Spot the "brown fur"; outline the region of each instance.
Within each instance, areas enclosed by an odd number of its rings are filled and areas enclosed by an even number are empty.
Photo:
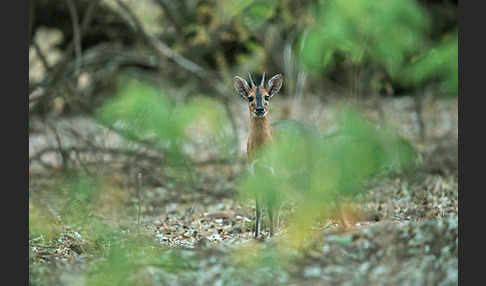
[[[258,153],[263,147],[271,145],[274,140],[278,140],[279,133],[285,130],[287,131],[292,130],[299,136],[304,139],[316,139],[314,140],[306,141],[307,147],[312,148],[316,147],[308,143],[319,143],[321,138],[317,129],[313,126],[307,123],[296,120],[286,120],[270,124],[269,113],[269,99],[280,90],[282,83],[282,79],[281,75],[276,75],[269,80],[267,85],[264,87],[264,79],[259,86],[255,85],[253,81],[251,86],[241,77],[235,75],[234,84],[236,90],[248,103],[250,115],[250,127],[247,144],[247,150],[248,162],[253,172],[253,165],[257,159]],[[341,230],[350,230],[357,222],[369,220],[371,217],[367,212],[355,206],[336,202],[335,217],[339,218]],[[261,225],[261,204],[263,200],[259,192],[255,192],[256,196],[255,237],[258,237]],[[270,236],[272,236],[274,231],[274,206],[267,205],[267,212],[270,222]],[[265,112],[257,112],[257,90],[262,96],[261,106]]]
[[[250,125],[250,129],[248,137],[247,146],[247,150],[248,160],[250,163],[254,161],[256,153],[262,147],[271,144],[273,136],[273,128],[270,124],[269,115],[262,117],[251,117]]]
[[[244,99],[248,100],[250,115],[250,129],[247,144],[247,151],[248,161],[251,166],[255,162],[258,151],[263,147],[270,144],[273,140],[273,132],[274,130],[270,123],[268,112],[269,110],[269,99],[280,90],[282,82],[282,78],[280,74],[270,78],[266,87],[264,85],[264,79],[259,86],[255,85],[252,80],[252,87],[243,79],[235,75],[234,84],[236,90]],[[258,237],[260,231],[261,211],[260,200],[257,193],[256,200],[256,210],[255,237]],[[268,213],[270,220],[270,235],[272,236],[274,231],[273,218],[273,209],[269,208]],[[256,97],[258,93],[258,90],[261,95],[261,107],[263,107],[263,113],[257,111],[257,104],[260,100]]]
[[[250,127],[247,144],[247,150],[248,160],[250,164],[254,161],[255,155],[260,148],[271,143],[273,135],[273,128],[270,124],[269,115],[269,101],[264,99],[265,97],[269,95],[268,91],[265,87],[261,86],[253,86],[250,90],[248,94],[248,98],[253,97],[254,99],[256,95],[256,91],[258,88],[262,96],[262,104],[266,114],[265,116],[254,116],[256,109],[256,99],[248,103],[249,104],[250,120]]]
[[[249,93],[248,97],[252,97],[255,98],[256,94],[256,89],[258,88],[263,97],[262,102],[265,112],[269,113],[268,112],[269,108],[269,101],[264,99],[264,97],[269,95],[269,94],[266,88],[261,86],[259,87],[252,87]],[[256,110],[256,105],[257,107],[256,100],[251,101],[253,102],[249,102],[249,109],[251,117],[252,115]]]

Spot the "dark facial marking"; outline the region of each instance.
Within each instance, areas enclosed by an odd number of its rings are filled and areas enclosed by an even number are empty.
[[[259,107],[263,107],[262,102],[262,95],[259,88],[257,86],[256,92],[257,108]]]

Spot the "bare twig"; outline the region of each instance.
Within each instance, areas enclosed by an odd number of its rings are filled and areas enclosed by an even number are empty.
[[[62,169],[64,170],[68,170],[69,160],[69,152],[64,148],[63,147],[59,134],[57,131],[57,130],[51,123],[47,122],[47,126],[51,129],[54,134],[55,138],[58,148],[57,150],[60,155],[61,155],[62,161]]]
[[[233,96],[227,96],[233,92],[228,88],[224,82],[214,76],[213,72],[206,70],[200,66],[181,55],[175,51],[162,41],[156,37],[147,33],[139,20],[136,16],[126,4],[119,0],[116,1],[123,11],[133,24],[136,31],[143,36],[147,43],[154,48],[157,52],[173,61],[181,67],[204,80],[210,80],[214,88],[220,95],[233,101],[236,101]]]
[[[79,163],[83,169],[88,175],[88,176],[93,177],[93,175],[91,171],[88,168],[85,162],[81,159],[80,153],[75,147],[73,150]]]
[[[147,34],[142,24],[136,16],[128,6],[120,0],[115,0],[119,5],[126,14],[126,15],[133,24],[136,31],[142,35],[147,42],[149,44],[162,54],[175,62],[180,66],[194,74],[198,75],[200,77],[206,73],[204,69],[176,52],[163,42],[154,36]]]
[[[437,186],[440,190],[441,192],[441,218],[444,218],[445,214],[445,210],[446,204],[445,206],[446,200],[446,198],[443,184],[441,175],[440,177],[439,175],[438,179]]]
[[[287,77],[290,77],[286,80],[289,87],[290,94],[294,94],[294,102],[292,106],[292,117],[295,118],[301,116],[301,111],[302,100],[305,83],[307,76],[306,72],[303,68],[299,67],[295,59],[292,49],[292,41],[285,43],[283,60],[284,64],[284,68],[286,72]]]
[[[75,53],[75,57],[74,74],[78,75],[80,70],[82,58],[81,40],[81,36],[78,16],[73,0],[66,0],[71,17],[73,29],[73,40]]]
[[[164,157],[154,156],[133,150],[122,149],[114,148],[103,148],[103,150],[94,150],[93,148],[79,147],[72,147],[70,148],[65,148],[62,150],[65,154],[69,154],[70,152],[87,153],[91,152],[94,153],[98,152],[105,154],[110,154],[114,157],[126,156],[131,157],[136,157],[142,160],[147,160],[157,165],[164,165]],[[49,153],[57,153],[61,152],[60,148],[54,147],[48,147],[41,150],[29,158],[29,164],[36,162],[38,162],[46,168],[50,166],[41,160],[42,156]],[[98,160],[92,163],[93,164],[99,167]],[[85,165],[92,164],[87,162],[84,162]]]
[[[279,209],[277,213],[276,231],[278,232],[278,231],[280,227],[280,215],[283,204],[284,203],[281,203]]]
[[[35,18],[35,1],[29,1],[29,43],[33,42],[33,30]]]
[[[93,80],[98,81],[102,81],[110,74],[122,67],[128,67],[132,66],[147,70],[157,70],[157,65],[146,58],[126,49],[120,49],[111,44],[99,44],[87,50],[83,54],[83,60],[81,65],[81,69],[86,72],[94,73]],[[74,78],[72,74],[66,74],[56,82],[45,80],[39,83],[31,83],[29,86],[29,104],[34,105],[40,100],[45,100],[44,96],[51,97],[54,93],[47,94],[47,89],[52,90],[54,86],[58,83],[65,87],[69,94],[73,94],[74,90],[67,84]],[[45,56],[40,49],[35,40],[32,44],[36,50],[42,63],[45,67],[49,76],[53,75],[57,72],[58,66],[53,69],[45,60]],[[32,92],[39,89],[45,90],[41,94]],[[91,85],[96,87],[96,82]]]
[[[54,74],[53,69],[48,62],[43,52],[35,40],[33,40],[32,43],[37,54],[41,62],[46,70],[48,74]],[[29,104],[33,104],[34,105],[40,100],[46,99],[46,97],[32,96],[31,95],[33,94],[29,94]],[[61,81],[61,85],[70,93],[73,93],[73,91],[69,85],[64,81]],[[35,90],[35,87],[34,89],[31,90]]]
[[[46,245],[34,244],[30,244],[29,242],[29,247],[45,248],[50,249],[55,249],[59,247],[57,246],[50,246]]]
[[[189,211],[190,214],[191,212],[191,215],[194,211],[194,207],[195,209],[196,202],[194,202]]]
[[[426,133],[425,132],[425,125],[423,115],[423,101],[424,95],[421,94],[413,96],[414,102],[415,114],[417,122],[419,134],[419,141],[424,142],[426,138],[425,137]]]
[[[140,226],[141,209],[142,197],[142,174],[141,170],[138,174],[138,188],[137,192],[138,200],[138,213],[137,222],[137,226]],[[138,233],[138,228],[137,231]]]
[[[44,66],[44,67],[48,73],[51,73],[52,71],[51,67],[48,62],[44,54],[39,46],[36,41],[35,42],[33,39],[32,44],[41,62]]]
[[[68,44],[64,52],[64,56],[62,60],[54,67],[52,67],[52,70],[45,79],[42,84],[37,85],[33,86],[29,86],[29,94],[36,90],[40,87],[44,87],[43,92],[40,96],[35,96],[35,102],[32,102],[33,106],[32,105],[31,111],[35,109],[37,106],[41,105],[49,100],[53,98],[54,94],[56,94],[51,91],[57,86],[58,83],[62,83],[67,89],[70,94],[74,93],[68,86],[66,82],[62,78],[67,74],[66,69],[71,60],[71,55],[74,49],[74,38]],[[99,0],[91,0],[84,14],[79,30],[79,39],[81,39],[88,28],[91,21],[94,15],[95,9],[98,5]]]

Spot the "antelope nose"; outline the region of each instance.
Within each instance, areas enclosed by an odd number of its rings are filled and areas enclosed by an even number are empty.
[[[264,111],[264,108],[262,107],[258,107],[255,109],[257,110],[255,111],[260,113]]]

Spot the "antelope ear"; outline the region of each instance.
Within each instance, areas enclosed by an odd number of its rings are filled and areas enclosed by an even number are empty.
[[[249,84],[242,78],[238,76],[235,76],[234,79],[234,86],[236,90],[242,97],[246,99],[250,90]]]
[[[276,94],[281,89],[282,83],[282,78],[281,74],[278,74],[274,76],[268,81],[267,88],[268,92],[271,98],[274,94]]]

